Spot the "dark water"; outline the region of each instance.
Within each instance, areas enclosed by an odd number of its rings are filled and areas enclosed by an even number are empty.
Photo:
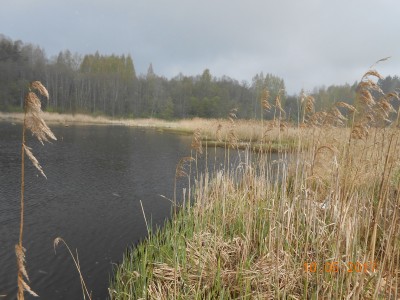
[[[78,250],[82,272],[88,287],[93,293],[93,299],[106,299],[108,294],[107,290],[114,265],[120,262],[126,249],[146,236],[146,228],[139,201],[142,200],[147,218],[160,225],[170,215],[170,203],[158,195],[172,198],[175,167],[181,157],[190,155],[190,147],[191,137],[162,133],[152,130],[145,130],[115,126],[50,126],[59,140],[51,144],[41,145],[29,135],[27,143],[41,164],[47,176],[47,180],[38,174],[29,160],[26,160],[26,184],[24,245],[27,250],[27,270],[31,280],[30,287],[44,299],[82,299],[80,280],[71,258],[63,245],[58,246],[56,255],[53,249],[53,241],[57,236],[65,239],[72,250]],[[16,291],[16,263],[14,248],[18,241],[20,182],[20,148],[21,126],[0,122],[0,299],[15,299]],[[28,299],[34,299],[26,293]]]

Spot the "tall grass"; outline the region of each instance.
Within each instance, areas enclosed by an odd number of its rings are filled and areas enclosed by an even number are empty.
[[[296,146],[288,150],[282,147],[278,158],[273,159],[267,148],[255,153],[249,149],[236,166],[229,165],[210,173],[199,174],[184,200],[172,219],[163,228],[150,233],[147,239],[126,255],[122,264],[117,268],[109,291],[111,299],[367,299],[398,299],[400,295],[400,192],[400,151],[398,125],[398,114],[391,104],[399,99],[397,93],[383,94],[376,82],[380,75],[372,69],[363,76],[358,88],[357,104],[351,105],[339,101],[328,111],[314,112],[314,98],[302,94],[302,115],[299,119],[305,121],[291,134]],[[287,128],[274,124],[278,137],[288,132]],[[226,141],[232,134],[239,136],[232,126],[225,131]],[[284,123],[284,115],[276,102],[279,124]],[[265,92],[260,102],[266,109],[268,97]],[[216,137],[221,136],[222,126],[218,125],[214,128]],[[264,122],[260,136],[266,139]],[[241,126],[235,119],[235,130]],[[191,175],[183,173],[189,181]],[[199,132],[194,139],[199,140]]]
[[[29,91],[25,97],[24,106],[24,119],[22,129],[21,158],[21,177],[20,200],[20,220],[19,241],[15,248],[17,260],[18,273],[17,278],[18,288],[18,292],[17,296],[18,300],[24,300],[24,290],[34,296],[38,296],[25,281],[29,279],[25,266],[25,249],[23,245],[24,214],[25,176],[25,156],[26,154],[38,171],[45,177],[46,177],[41,166],[26,143],[26,129],[30,130],[33,135],[43,144],[43,142],[47,142],[51,139],[56,140],[56,138],[44,121],[42,117],[41,102],[35,91],[49,100],[49,94],[45,87],[38,81],[30,82]]]

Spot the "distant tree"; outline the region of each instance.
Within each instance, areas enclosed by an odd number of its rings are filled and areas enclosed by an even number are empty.
[[[391,77],[393,76],[388,76],[382,79],[379,79],[378,84],[384,93],[388,93],[393,92],[400,89],[400,78],[397,76]]]
[[[173,119],[174,115],[174,105],[173,101],[171,97],[168,97],[166,101],[162,104],[160,113],[160,117],[164,119],[169,120]]]
[[[97,50],[94,54],[78,55],[65,50],[49,60],[43,49],[34,45],[12,40],[0,35],[0,110],[22,110],[24,97],[29,81],[40,80],[48,87],[52,100],[47,110],[72,113],[79,112],[116,116],[173,118],[202,117],[226,117],[231,109],[238,108],[237,115],[242,118],[269,119],[280,117],[295,120],[299,114],[299,96],[287,94],[284,80],[276,75],[261,72],[255,75],[250,83],[244,81],[240,82],[227,76],[214,77],[207,68],[199,75],[186,76],[181,73],[170,79],[156,75],[151,62],[146,73],[137,75],[131,55],[101,55]],[[352,85],[346,84],[315,88],[311,94],[315,99],[316,110],[328,110],[335,102],[342,101],[353,105],[358,82]],[[389,76],[377,81],[384,93],[400,90],[400,79],[396,76]],[[261,96],[266,89],[269,94],[269,99],[272,109],[268,112],[262,109]],[[276,100],[278,94],[281,111]],[[396,109],[399,104],[393,103]]]
[[[152,63],[150,63],[149,68],[148,66],[146,78],[149,79],[154,78],[156,76],[153,69]]]

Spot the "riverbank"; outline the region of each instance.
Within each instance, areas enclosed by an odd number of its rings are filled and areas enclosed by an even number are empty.
[[[400,212],[396,203],[400,202],[399,183],[400,139],[397,129],[378,129],[371,133],[371,137],[364,140],[349,137],[351,132],[343,130],[341,138],[334,137],[335,132],[327,128],[313,131],[307,138],[310,142],[309,146],[292,154],[281,152],[278,159],[271,161],[269,153],[238,155],[239,167],[232,168],[229,164],[197,178],[193,187],[186,190],[184,199],[194,199],[182,203],[170,222],[157,232],[150,232],[149,237],[126,255],[122,264],[117,268],[110,289],[110,299],[312,299],[316,298],[333,299],[398,299],[400,277],[398,266],[400,255]],[[189,183],[189,171],[195,172],[195,161],[185,160],[185,164],[178,164],[176,180],[183,180]]]
[[[271,151],[275,152],[294,149],[297,147],[296,141],[300,132],[296,128],[287,123],[280,123],[269,121],[221,119],[204,119],[198,118],[169,121],[151,118],[141,119],[113,119],[101,116],[96,117],[88,115],[78,114],[65,114],[51,113],[43,112],[43,119],[49,124],[60,124],[67,127],[73,125],[117,125],[155,129],[161,131],[190,135],[197,131],[200,140],[203,146],[218,147],[224,147],[229,145],[233,148],[244,149],[248,148],[258,151]],[[24,113],[6,113],[0,112],[0,121],[12,122],[14,123],[23,122]],[[301,131],[301,134],[305,134],[306,128]]]

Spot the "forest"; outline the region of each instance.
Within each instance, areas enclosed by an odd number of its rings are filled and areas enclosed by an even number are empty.
[[[231,110],[236,108],[238,118],[255,119],[262,117],[267,119],[274,118],[275,110],[266,111],[262,109],[261,100],[264,91],[268,89],[269,99],[272,104],[279,94],[282,109],[288,113],[284,117],[289,120],[297,121],[300,94],[287,95],[284,79],[267,72],[255,74],[250,83],[245,81],[240,82],[228,76],[216,77],[212,75],[209,69],[205,69],[201,74],[188,76],[180,74],[170,79],[157,75],[150,63],[146,74],[136,74],[134,62],[130,55],[103,55],[99,53],[81,55],[67,50],[60,52],[57,57],[48,58],[44,50],[39,46],[12,40],[0,34],[0,111],[7,112],[23,111],[23,98],[31,80],[40,80],[48,89],[52,98],[43,109],[50,112],[67,113],[80,113],[122,118],[149,118],[175,119],[196,117],[209,118],[226,117]],[[342,101],[353,105],[358,82],[352,84],[334,85],[327,87],[318,87],[306,92],[314,97],[316,110],[329,109],[335,102]],[[387,93],[400,88],[400,78],[396,76],[388,76],[378,82],[383,92]]]

